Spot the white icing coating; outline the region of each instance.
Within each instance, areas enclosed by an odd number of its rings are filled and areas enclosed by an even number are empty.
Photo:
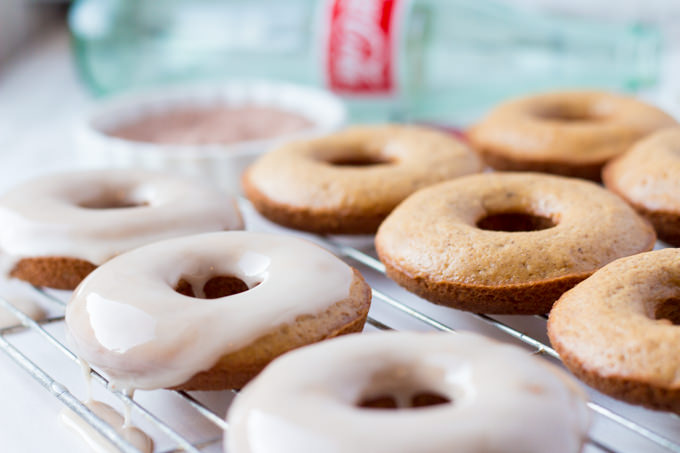
[[[14,261],[24,257],[55,256],[79,258],[98,265],[123,252],[145,244],[173,237],[204,232],[243,228],[243,223],[233,198],[199,181],[161,173],[136,170],[98,170],[49,175],[23,183],[0,197],[0,249]],[[141,206],[106,209],[81,207],[81,205],[102,205],[109,201],[143,205]]]
[[[229,430],[224,449],[230,453],[362,453],[436,452],[479,453],[521,452],[526,453],[575,453],[581,450],[589,424],[585,395],[564,372],[516,347],[499,343],[476,334],[416,333],[394,332],[352,335],[327,341],[291,352],[274,361],[237,396],[228,413]],[[426,407],[393,410],[359,408],[357,403],[367,398],[391,395],[399,402],[423,391],[435,392],[450,399],[452,403]]]
[[[112,427],[125,439],[143,453],[152,453],[154,445],[153,440],[141,430],[126,423],[125,418],[112,407],[102,402],[96,401],[88,401],[85,404],[92,412]],[[60,412],[60,419],[66,426],[78,433],[93,451],[99,453],[116,453],[120,450],[116,448],[89,424],[71,410],[66,408]]]
[[[118,256],[91,273],[76,290],[66,309],[66,321],[72,342],[79,356],[107,373],[116,387],[149,389],[175,386],[185,382],[196,373],[211,368],[221,356],[244,347],[281,324],[293,322],[300,315],[318,313],[349,296],[353,273],[349,266],[319,246],[298,238],[249,232],[220,232],[178,238],[149,245]],[[233,275],[246,283],[251,290],[217,299],[199,299],[177,293],[173,288],[182,277],[198,290],[211,276]]]
[[[37,320],[45,319],[46,314],[45,310],[31,297],[13,295],[8,299],[10,303],[32,319]],[[16,316],[7,310],[0,308],[0,329],[21,324],[21,323]]]

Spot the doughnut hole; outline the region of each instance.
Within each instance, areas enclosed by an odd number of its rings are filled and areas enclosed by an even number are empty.
[[[148,201],[139,199],[127,190],[111,190],[90,199],[86,199],[78,203],[79,207],[87,209],[111,209],[132,208],[148,206],[149,205]]]
[[[680,325],[680,296],[678,297],[673,297],[662,300],[652,304],[650,304],[649,316],[653,319],[658,320],[664,320],[674,325]]]
[[[406,409],[419,408],[451,404],[453,399],[448,392],[443,392],[434,389],[441,387],[445,373],[441,369],[424,366],[419,367],[405,366],[396,366],[383,369],[373,375],[355,405],[360,408],[367,409]]]
[[[552,104],[547,104],[537,108],[532,112],[535,117],[542,120],[560,122],[595,122],[605,120],[608,115],[607,109],[597,105],[584,103],[554,103]]]
[[[391,164],[393,161],[380,156],[349,156],[345,157],[341,157],[334,160],[327,162],[333,166],[363,167],[368,166],[382,165],[387,164]]]
[[[192,278],[188,277],[182,277],[177,283],[174,288],[175,291],[186,296],[202,299],[214,299],[228,296],[244,292],[250,289],[244,281],[234,276],[220,275],[209,278],[206,282],[191,282]]]
[[[441,405],[451,403],[450,399],[442,395],[433,392],[423,391],[412,395],[403,406],[399,404],[397,398],[390,395],[386,395],[362,399],[357,404],[358,407],[368,409],[402,409],[417,408]]]
[[[335,167],[369,167],[383,165],[389,165],[397,162],[394,158],[387,155],[382,149],[370,147],[355,146],[357,147],[343,147],[336,149],[328,150],[323,153],[322,160],[328,164]]]
[[[552,218],[532,213],[522,212],[499,212],[497,213],[489,213],[476,222],[476,226],[482,230],[508,232],[523,232],[538,231],[554,227],[556,223]]]

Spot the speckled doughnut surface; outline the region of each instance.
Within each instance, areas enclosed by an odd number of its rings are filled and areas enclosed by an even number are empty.
[[[468,138],[489,165],[499,170],[526,171],[538,171],[578,177],[599,181],[602,166],[610,159],[626,151],[634,142],[659,129],[677,124],[673,118],[657,108],[630,97],[605,92],[573,91],[540,94],[517,99],[501,104],[469,131]]]
[[[565,294],[558,300],[550,314],[548,329],[550,340],[567,367],[582,380],[604,393],[634,404],[639,404],[652,408],[680,413],[680,362],[677,351],[680,338],[680,249],[664,249],[620,259],[606,266]]]
[[[418,189],[445,180],[482,170],[481,160],[463,144],[450,136],[427,128],[411,126],[383,125],[379,126],[357,126],[335,134],[316,139],[289,143],[263,156],[248,169],[243,179],[245,193],[260,213],[271,220],[288,227],[319,233],[355,234],[374,233],[381,222],[397,204]]]
[[[376,236],[376,248],[381,261],[385,264],[388,276],[409,290],[433,302],[464,310],[489,313],[524,314],[547,313],[561,294],[602,266],[620,257],[651,250],[655,241],[654,229],[620,198],[590,181],[533,173],[484,173],[442,183],[419,191],[403,202],[382,224]]]
[[[638,143],[629,151],[620,157],[610,162],[603,170],[603,180],[608,189],[616,193],[623,198],[641,214],[650,220],[656,229],[659,238],[675,246],[680,246],[680,128],[672,128],[658,132]]]

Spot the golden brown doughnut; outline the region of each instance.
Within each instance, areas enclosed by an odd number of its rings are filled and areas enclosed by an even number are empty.
[[[653,228],[620,198],[591,182],[569,178],[533,173],[487,173],[463,177],[424,189],[412,195],[395,209],[380,227],[376,237],[376,249],[389,277],[407,289],[433,302],[455,308],[483,313],[529,314],[546,313],[561,294],[602,266],[620,257],[650,250],[656,241]]]
[[[609,395],[634,404],[639,404],[652,408],[680,413],[680,363],[676,349],[680,343],[680,249],[664,249],[620,259],[609,264],[563,295],[556,303],[550,314],[548,332],[552,344],[568,368],[589,385]]]
[[[631,97],[611,93],[591,91],[572,91],[540,94],[516,99],[499,105],[468,132],[468,138],[489,165],[498,170],[525,171],[537,171],[584,178],[599,181],[602,166],[610,159],[624,152],[637,140],[661,128],[678,124],[673,118],[657,108]]]
[[[608,189],[618,194],[654,225],[659,238],[675,246],[680,246],[680,127],[660,131],[636,144],[631,150],[606,165],[603,171],[603,180]]]
[[[356,126],[341,132],[316,139],[289,143],[261,157],[246,172],[243,179],[244,191],[259,212],[274,222],[297,229],[319,233],[350,234],[374,233],[381,222],[394,207],[411,193],[425,186],[462,175],[482,171],[481,160],[462,143],[443,133],[421,127],[385,125],[380,126]]]

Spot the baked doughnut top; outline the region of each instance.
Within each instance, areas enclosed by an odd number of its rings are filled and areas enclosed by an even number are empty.
[[[274,221],[294,228],[322,233],[343,233],[350,234],[373,233],[384,218],[399,202],[418,189],[445,180],[482,170],[482,163],[478,156],[461,142],[446,134],[428,128],[412,126],[381,125],[377,126],[356,126],[337,133],[315,139],[288,143],[261,157],[248,169],[243,179],[245,193],[260,213]]]
[[[470,284],[498,286],[537,281],[575,274],[587,274],[617,258],[651,249],[656,239],[652,228],[618,197],[593,183],[569,178],[531,173],[484,173],[442,183],[418,192],[401,204],[383,223],[376,238],[376,246],[392,261],[410,273],[432,279]],[[553,226],[522,231],[501,231],[480,228],[479,222],[492,215],[513,213],[536,217]]]
[[[641,206],[650,211],[663,211],[680,215],[680,128],[670,128],[658,132],[639,142],[625,154],[611,162],[605,168],[603,174],[604,181],[608,188],[622,195],[634,205]]]
[[[636,141],[657,130],[678,124],[673,118],[657,108],[634,98],[606,92],[586,91],[568,91],[534,95],[505,102],[494,109],[483,119],[469,130],[467,135],[471,143],[489,165],[499,170],[518,171],[537,171],[578,177],[599,181],[602,167],[607,161],[624,152]]]
[[[634,141],[660,128],[677,125],[673,118],[659,109],[635,98],[606,92],[588,91],[569,91],[534,95],[512,100],[501,104],[491,111],[487,117],[471,129],[469,135],[475,147],[499,150],[508,155],[574,162],[588,162],[605,161],[625,151]]]
[[[498,172],[467,176],[424,189],[412,195],[395,209],[380,227],[375,240],[377,252],[390,278],[411,291],[433,302],[460,309],[486,313],[523,314],[545,314],[561,294],[597,269],[617,258],[652,249],[656,238],[653,228],[620,198],[591,182],[570,178],[533,173],[502,173]]]
[[[549,315],[548,330],[550,340],[570,370],[595,388],[620,399],[654,408],[680,412],[680,363],[676,348],[680,341],[680,250],[669,248],[619,259],[601,269],[560,298]]]

